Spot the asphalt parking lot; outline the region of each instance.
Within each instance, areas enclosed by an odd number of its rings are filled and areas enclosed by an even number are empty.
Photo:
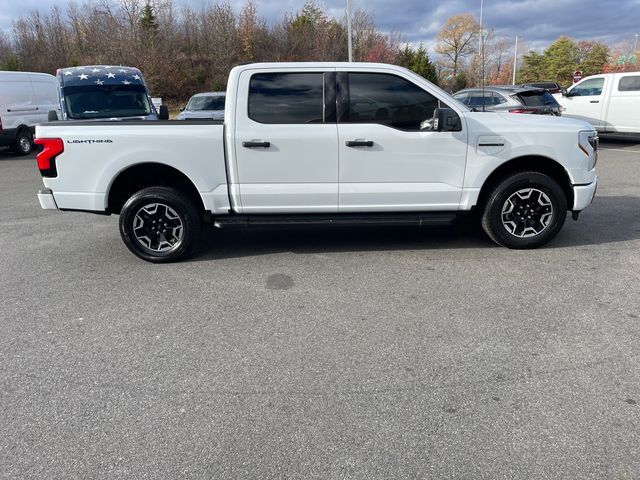
[[[447,228],[330,228],[233,230],[209,233],[207,246],[188,262],[152,266],[131,255],[119,238],[116,217],[41,211],[35,194],[42,183],[33,160],[0,153],[0,478],[316,478],[613,479],[640,478],[640,142],[605,138],[599,160],[600,187],[594,204],[575,223],[569,219],[554,243],[537,251],[512,251],[494,246],[478,228],[463,224]]]

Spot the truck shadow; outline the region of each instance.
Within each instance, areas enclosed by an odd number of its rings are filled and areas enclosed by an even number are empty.
[[[637,146],[640,142],[640,134],[599,134],[601,146],[606,148],[608,147],[633,146]]]
[[[35,151],[30,154],[23,156],[17,154],[13,152],[13,150],[9,147],[0,147],[0,161],[5,160],[34,160],[36,157],[36,153]]]
[[[461,217],[452,226],[434,227],[380,226],[353,227],[341,226],[265,227],[214,229],[205,229],[199,250],[190,261],[236,258],[290,252],[301,254],[343,252],[373,252],[377,251],[483,249],[501,248],[490,241],[481,228],[476,217]],[[568,248],[615,243],[640,239],[640,197],[624,196],[597,196],[594,202],[581,216],[579,221],[574,223],[568,215],[563,231],[545,248]]]

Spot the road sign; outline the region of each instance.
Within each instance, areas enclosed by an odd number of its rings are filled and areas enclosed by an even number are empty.
[[[577,83],[578,82],[583,78],[583,74],[582,71],[575,71],[573,74],[573,83]]]

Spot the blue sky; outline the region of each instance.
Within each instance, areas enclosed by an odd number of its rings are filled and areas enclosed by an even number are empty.
[[[561,35],[568,35],[578,39],[594,39],[603,41],[612,45],[621,42],[633,43],[636,33],[640,33],[640,0],[484,0],[485,26],[494,28],[498,36],[514,38],[518,34],[529,48],[542,48]],[[480,0],[352,0],[353,8],[366,8],[373,16],[378,27],[385,32],[399,32],[407,42],[416,43],[422,41],[431,46],[438,31],[447,18],[456,13],[469,12],[479,15]],[[0,0],[0,29],[9,32],[12,20],[31,10],[46,11],[51,5],[58,5],[64,10],[67,0]],[[259,14],[271,22],[278,20],[287,12],[294,12],[304,5],[304,0],[257,0]],[[315,3],[323,6],[333,16],[342,16],[347,0],[320,0]],[[190,5],[196,8],[205,0],[173,0],[176,5]],[[229,0],[230,4],[239,10],[245,0]],[[115,4],[118,0],[108,0]]]

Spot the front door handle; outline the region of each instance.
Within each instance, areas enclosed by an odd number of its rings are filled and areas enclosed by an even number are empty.
[[[349,141],[346,141],[346,146],[349,147],[373,147],[374,143],[373,141],[359,140],[353,140]]]
[[[269,148],[270,146],[270,142],[266,141],[244,141],[242,144],[243,147],[248,148]]]
[[[595,104],[600,103],[598,100],[591,100],[590,103]]]

